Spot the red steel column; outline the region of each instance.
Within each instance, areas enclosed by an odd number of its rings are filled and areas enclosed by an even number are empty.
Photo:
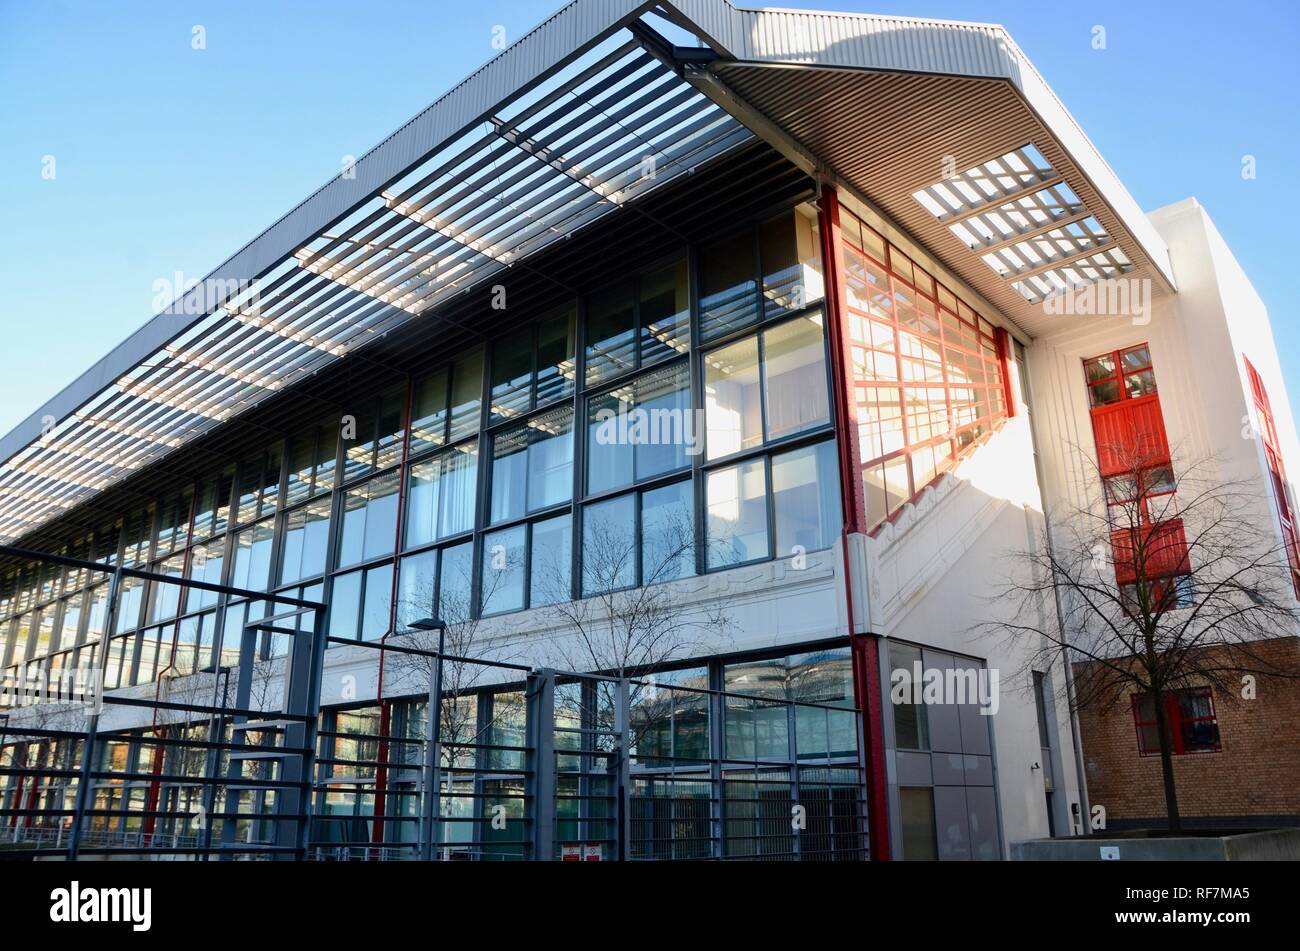
[[[886,862],[890,857],[887,785],[884,760],[883,709],[877,637],[853,629],[854,604],[849,543],[849,534],[862,533],[867,524],[853,395],[853,375],[846,313],[843,304],[845,298],[838,196],[833,186],[823,185],[819,213],[825,288],[826,322],[828,330],[843,513],[842,541],[846,602],[850,627],[856,704],[862,716],[871,859]]]

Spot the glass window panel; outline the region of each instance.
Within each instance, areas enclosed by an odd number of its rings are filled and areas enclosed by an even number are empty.
[[[313,466],[313,493],[318,494],[332,490],[335,483],[336,455],[338,447],[340,421],[332,418],[318,425]]]
[[[486,615],[521,610],[524,606],[525,556],[526,526],[521,525],[484,535],[480,581],[480,601],[482,614]]]
[[[1127,393],[1129,398],[1134,399],[1156,393],[1156,386],[1152,369],[1146,369],[1133,374],[1126,374],[1124,380]]]
[[[1116,402],[1120,399],[1119,381],[1113,379],[1091,386],[1089,389],[1091,404],[1094,407],[1110,404]]]
[[[450,371],[445,368],[421,378],[416,382],[412,399],[410,453],[415,454],[445,444],[448,416],[448,388],[450,380]]]
[[[642,365],[688,352],[690,339],[687,264],[684,258],[667,267],[641,276],[639,292],[641,357]]]
[[[775,439],[829,423],[829,404],[822,315],[818,313],[795,319],[763,333],[763,351],[768,438]]]
[[[465,444],[426,462],[415,465],[411,468],[406,527],[406,547],[412,547],[471,530],[474,526],[477,491],[477,446]]]
[[[192,550],[189,576],[193,579],[213,584],[221,584],[225,558],[225,546],[223,538]],[[219,598],[217,592],[193,589],[188,593],[187,610],[201,610],[214,606]]]
[[[1144,345],[1123,351],[1121,355],[1121,362],[1125,373],[1151,366],[1149,348]],[[1098,359],[1113,360],[1113,358],[1107,357]]]
[[[762,444],[762,412],[757,338],[751,337],[705,355],[705,392],[704,396],[707,436],[706,440],[708,459],[717,458]]]
[[[582,585],[584,595],[603,593],[634,586],[637,580],[636,505],[636,494],[630,494],[587,506],[583,514]]]
[[[767,493],[764,462],[760,459],[709,472],[706,477],[707,529],[708,542],[707,563],[711,568],[735,564],[768,557]]]
[[[266,590],[270,580],[270,564],[273,535],[273,521],[266,521],[244,530],[236,536],[231,585],[251,590]]]
[[[528,329],[497,340],[493,347],[491,394],[491,417],[494,422],[514,418],[527,412],[531,407],[533,369],[532,368],[533,350],[532,329]]]
[[[689,576],[695,574],[695,535],[693,483],[688,480],[643,493],[641,497],[641,537],[642,583],[650,584]]]
[[[449,624],[462,623],[471,620],[472,610],[473,543],[468,542],[442,550],[441,554],[439,586],[439,602],[438,617]]]
[[[842,526],[838,479],[836,442],[829,441],[772,457],[772,475],[777,557],[786,557],[800,550],[806,552],[831,547]]]
[[[291,583],[323,573],[325,566],[330,514],[330,500],[324,497],[291,512],[286,516],[280,577],[280,584]]]
[[[518,517],[568,500],[572,493],[572,410],[566,407],[533,417],[526,423],[498,434],[494,439],[491,505],[492,521],[497,522]]]
[[[635,364],[635,310],[631,284],[624,284],[594,293],[589,299],[587,317],[586,382],[590,385],[633,369]]]
[[[390,473],[348,490],[344,498],[338,562],[341,566],[354,564],[392,553],[394,549],[398,498],[398,478],[396,473]]]
[[[150,604],[146,621],[151,622],[162,620],[176,616],[180,608],[180,599],[182,590],[178,585],[155,582],[150,583]],[[180,579],[184,577],[184,568],[185,556],[180,554],[154,565],[152,569],[154,573],[164,575],[170,578]]]
[[[388,631],[391,612],[393,575],[393,566],[390,561],[365,571],[365,585],[360,626],[360,635],[363,640],[377,640]]]
[[[1084,361],[1085,373],[1089,383],[1097,382],[1114,376],[1115,363],[1111,354]]]
[[[690,406],[689,367],[684,363],[647,373],[628,384],[593,398],[589,404],[588,441],[588,493],[597,493],[685,467],[688,463],[688,450],[696,438]]]
[[[608,392],[591,397],[588,403],[587,457],[587,493],[595,494],[632,483],[635,477],[635,456],[633,444],[626,436],[631,414],[635,407],[635,389],[630,383]]]
[[[776,316],[788,310],[801,308],[805,296],[795,230],[795,212],[790,211],[760,226],[760,256],[763,278],[764,313],[768,317]]]
[[[449,440],[454,442],[477,431],[479,427],[483,369],[483,354],[481,350],[462,357],[456,361],[453,371],[450,418]]]
[[[572,532],[571,515],[563,515],[534,523],[532,529],[530,564],[530,583],[529,606],[534,607],[570,600],[571,594],[571,581]]]
[[[714,339],[751,324],[757,319],[754,240],[752,231],[746,231],[705,246],[700,253],[701,280],[700,301],[700,316],[701,334],[705,340]]]
[[[536,406],[542,406],[572,396],[575,379],[576,312],[570,307],[562,313],[541,323],[538,330],[537,374],[536,379]]]
[[[356,639],[358,635],[358,617],[361,593],[362,572],[353,572],[345,575],[336,576],[333,580],[330,605],[329,632],[331,636]]]
[[[434,549],[404,557],[400,563],[397,611],[397,630],[405,630],[412,621],[432,617],[435,612],[435,600],[438,552]]]
[[[309,427],[291,437],[288,467],[286,500],[286,504],[292,504],[308,497],[311,493],[315,447],[315,427]]]

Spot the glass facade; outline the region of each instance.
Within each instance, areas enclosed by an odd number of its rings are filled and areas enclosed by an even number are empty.
[[[715,241],[681,249],[570,301],[521,315],[503,335],[473,345],[410,377],[375,381],[336,415],[316,417],[162,493],[157,499],[88,532],[64,552],[103,563],[141,567],[169,577],[325,599],[334,636],[374,640],[432,612],[450,621],[504,614],[578,597],[827,548],[839,534],[841,517],[817,217],[811,206],[799,206],[731,231]],[[95,656],[121,684],[148,682],[167,669],[201,670],[237,649],[237,625],[266,608],[241,597],[127,579],[108,632],[105,577],[53,567],[15,570],[0,578],[1,664],[34,665],[55,654],[60,666]],[[267,653],[284,649],[277,639],[267,639]]]

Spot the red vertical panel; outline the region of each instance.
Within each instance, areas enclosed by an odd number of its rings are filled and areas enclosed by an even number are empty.
[[[870,839],[870,856],[873,861],[889,861],[891,857],[888,814],[888,795],[883,755],[884,745],[882,718],[884,709],[879,666],[879,641],[874,635],[854,635],[851,640],[856,700],[862,719],[868,812],[867,822]]]
[[[1009,335],[1005,328],[997,327],[995,338],[998,358],[1001,365],[1002,383],[1005,409],[1008,417],[1016,416],[1016,410],[1009,370],[1011,354],[1011,343]],[[1029,394],[1024,394],[1027,400]]]

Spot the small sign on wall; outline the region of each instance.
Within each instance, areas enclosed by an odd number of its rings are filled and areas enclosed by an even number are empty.
[[[1116,860],[1120,860],[1120,848],[1117,846],[1100,846],[1100,859],[1104,861]]]

